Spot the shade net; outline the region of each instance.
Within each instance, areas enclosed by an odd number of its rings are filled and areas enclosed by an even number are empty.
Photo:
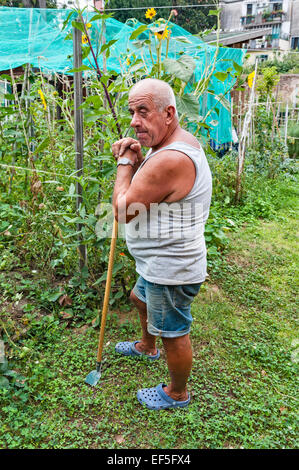
[[[0,7],[0,71],[12,69],[28,63],[46,73],[54,73],[70,74],[73,67],[73,46],[71,38],[72,30],[71,20],[75,20],[78,13],[65,9],[44,9]],[[150,72],[152,65],[152,59],[156,62],[155,46],[151,47],[152,57],[147,47],[138,47],[138,41],[130,40],[131,33],[142,24],[133,19],[128,21],[124,24],[112,18],[107,18],[105,22],[104,30],[102,20],[93,21],[89,32],[93,46],[98,52],[102,34],[106,41],[117,40],[110,48],[110,54],[106,65],[108,70],[115,71],[115,74],[125,74],[128,70],[130,58],[141,58]],[[215,72],[222,72],[235,63],[242,66],[246,50],[211,46],[174,23],[168,23],[171,31],[171,39],[169,43],[168,58],[178,59],[181,54],[187,54],[194,59],[196,66],[192,80],[196,82],[207,73],[207,67],[215,63]],[[212,109],[206,122],[211,125],[211,137],[217,146],[232,141],[232,130],[231,115],[229,107],[230,97],[228,91],[237,79],[230,73],[224,82],[212,76],[209,85],[209,93],[205,92],[200,98],[200,115],[204,116]],[[87,22],[96,14],[93,12],[84,12],[84,18]],[[166,41],[162,41],[162,61],[166,54]],[[94,65],[91,56],[83,61],[87,65]],[[226,96],[225,105],[219,102],[219,97]],[[145,39],[148,33],[144,32],[137,39]],[[64,22],[71,13],[70,19],[64,29]],[[102,56],[98,55],[98,61],[102,68]]]

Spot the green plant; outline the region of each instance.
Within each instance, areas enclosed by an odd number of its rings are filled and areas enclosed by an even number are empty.
[[[16,388],[22,388],[24,387],[25,379],[21,374],[9,368],[9,363],[5,356],[3,362],[0,362],[0,390],[3,389],[8,389],[8,390]]]
[[[275,86],[278,84],[279,80],[279,75],[275,66],[267,66],[261,70],[262,74],[262,75],[259,79],[258,77],[257,86],[257,90],[263,98],[263,100],[265,100],[265,96],[273,98],[272,96]]]
[[[60,81],[58,76],[51,80],[40,72],[27,67],[24,75],[17,78],[10,75],[5,75],[9,88],[9,106],[0,110],[2,117],[0,127],[0,144],[4,173],[0,183],[2,190],[0,206],[1,215],[0,230],[0,243],[10,250],[30,268],[39,271],[48,270],[51,276],[71,278],[72,297],[79,300],[67,312],[82,320],[84,316],[78,305],[88,293],[91,307],[87,314],[88,319],[95,309],[93,297],[98,295],[98,302],[102,300],[110,242],[110,237],[98,236],[97,229],[102,219],[95,209],[99,204],[110,204],[115,172],[115,162],[111,155],[111,143],[119,138],[119,130],[125,133],[129,130],[130,116],[127,110],[128,91],[133,82],[147,75],[168,81],[174,88],[183,128],[194,126],[194,133],[205,140],[211,128],[206,121],[212,113],[219,114],[218,103],[228,106],[224,93],[217,97],[216,105],[210,108],[204,116],[199,116],[199,101],[204,93],[215,96],[209,82],[214,76],[224,84],[227,77],[239,75],[241,68],[238,64],[223,61],[222,72],[216,73],[217,49],[212,61],[206,67],[199,81],[194,80],[195,61],[189,56],[183,53],[176,60],[168,56],[169,45],[172,40],[169,20],[174,18],[174,11],[167,20],[154,18],[146,24],[136,28],[130,39],[143,50],[151,52],[152,60],[150,64],[132,54],[122,58],[126,65],[120,75],[116,77],[113,71],[100,70],[97,64],[100,56],[108,57],[115,41],[103,43],[103,37],[99,35],[99,49],[95,51],[88,42],[89,35],[93,33],[94,21],[100,21],[103,26],[110,15],[95,13],[88,24],[83,17],[85,13],[77,9],[82,22],[72,24],[82,32],[82,51],[84,60],[89,64],[82,67],[82,71],[91,71],[85,82],[89,92],[82,106],[84,118],[84,130],[85,176],[77,177],[74,172],[74,160],[73,135],[74,131],[72,90],[67,88],[60,95],[55,88],[55,80]],[[125,307],[135,277],[134,264],[123,240],[119,240],[117,258],[114,268],[110,305]],[[88,271],[77,272],[78,252],[78,223],[81,227],[80,233],[88,249]],[[32,289],[42,300],[43,308],[58,314],[58,304],[50,302],[47,291],[40,293]],[[82,203],[77,211],[76,204],[78,183],[82,188]],[[219,23],[219,10],[211,10],[210,19]],[[8,255],[1,260],[3,268],[13,259]],[[16,89],[22,85],[23,92],[20,96]],[[58,106],[60,110],[59,118],[57,112]],[[65,24],[71,20],[70,15]]]
[[[289,154],[291,158],[298,158],[299,156],[299,124],[293,124],[295,125],[291,125],[288,129],[288,142],[287,140]]]

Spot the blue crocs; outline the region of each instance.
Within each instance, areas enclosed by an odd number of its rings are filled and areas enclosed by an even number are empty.
[[[138,400],[141,404],[145,404],[148,409],[154,410],[158,410],[171,408],[175,408],[186,407],[190,402],[190,396],[188,393],[188,399],[185,401],[177,401],[173,399],[168,395],[164,392],[163,388],[167,384],[162,383],[157,386],[152,388],[147,388],[138,390],[137,395]]]
[[[135,346],[139,341],[132,342],[126,341],[125,342],[121,342],[117,343],[115,347],[115,351],[120,354],[127,356],[139,357],[143,356],[151,360],[154,360],[159,359],[160,355],[160,351],[161,350],[157,349],[157,354],[155,355],[149,355],[138,351]]]

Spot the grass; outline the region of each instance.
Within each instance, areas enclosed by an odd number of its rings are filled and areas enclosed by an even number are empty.
[[[59,448],[142,449],[257,448],[298,448],[297,405],[297,393],[298,333],[296,319],[296,289],[298,285],[298,254],[296,250],[296,195],[293,189],[285,186],[280,209],[273,220],[253,222],[231,234],[231,243],[224,260],[216,266],[192,306],[194,320],[192,334],[194,361],[189,385],[192,401],[188,409],[153,412],[141,407],[136,398],[136,389],[169,381],[164,352],[159,362],[149,363],[146,359],[136,360],[119,356],[113,351],[116,341],[138,338],[140,333],[136,312],[122,313],[110,311],[105,334],[104,365],[101,380],[95,389],[84,384],[85,377],[95,366],[98,332],[88,324],[59,319],[45,310],[45,306],[35,305],[36,296],[30,294],[40,283],[42,291],[46,289],[44,282],[28,272],[22,276],[14,269],[15,263],[8,254],[0,278],[2,292],[1,325],[10,337],[8,345],[11,367],[26,377],[25,385],[1,392],[0,448]],[[27,299],[19,296],[27,285]]]

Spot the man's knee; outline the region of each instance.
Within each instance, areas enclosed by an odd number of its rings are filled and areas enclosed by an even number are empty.
[[[182,336],[176,337],[162,337],[162,341],[165,348],[166,349],[171,350],[175,350],[178,352],[191,348],[190,334],[187,334]]]
[[[133,291],[133,289],[130,294],[130,298],[131,302],[135,304],[136,306],[136,301],[138,301],[137,297],[136,296]]]
[[[146,304],[139,299],[138,298],[132,290],[130,294],[130,299],[133,304],[139,309],[146,310]]]

